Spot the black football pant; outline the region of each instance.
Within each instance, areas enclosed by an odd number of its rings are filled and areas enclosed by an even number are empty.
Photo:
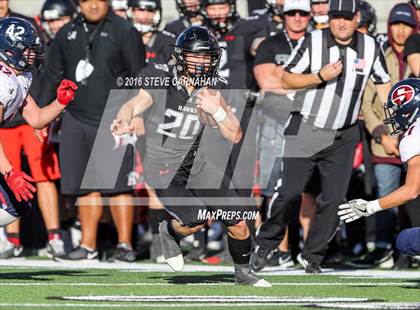
[[[311,156],[296,158],[287,157],[283,158],[284,171],[282,185],[274,195],[270,208],[270,216],[261,226],[257,235],[257,242],[260,255],[266,256],[279,245],[283,238],[288,224],[293,215],[293,210],[296,206],[296,196],[302,193],[316,166],[319,170],[321,182],[321,194],[315,218],[304,246],[303,257],[313,263],[320,265],[326,253],[328,241],[334,236],[339,222],[337,214],[338,206],[345,201],[346,194],[351,176],[355,147],[359,139],[359,130],[357,126],[352,127],[339,131],[332,137],[330,145]],[[286,135],[286,148],[288,147]]]

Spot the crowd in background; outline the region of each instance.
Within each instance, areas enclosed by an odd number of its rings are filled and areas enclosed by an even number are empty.
[[[203,25],[215,33],[224,49],[218,74],[227,79],[235,90],[243,90],[245,108],[257,112],[257,121],[247,124],[247,132],[254,136],[241,146],[253,160],[252,165],[238,162],[239,166],[253,167],[240,172],[242,182],[248,182],[241,192],[241,196],[254,197],[258,203],[259,217],[252,224],[254,233],[270,211],[270,202],[282,180],[282,150],[285,127],[294,99],[278,86],[286,64],[294,49],[310,31],[329,28],[329,0],[266,0],[264,8],[256,9],[246,18],[238,16],[235,0],[175,0],[180,18],[161,26],[163,5],[160,0],[46,0],[39,15],[32,19],[10,11],[7,0],[0,0],[0,18],[15,16],[30,20],[42,36],[46,50],[46,61],[43,69],[35,77],[30,92],[40,106],[50,102],[61,78],[72,79],[80,86],[76,98],[62,118],[44,130],[34,130],[19,117],[0,129],[0,139],[14,168],[24,167],[35,180],[37,189],[36,207],[29,216],[6,227],[4,240],[0,244],[0,259],[27,255],[45,255],[56,260],[100,260],[130,262],[147,259],[160,263],[164,261],[158,235],[158,224],[168,216],[155,193],[142,179],[141,153],[123,153],[124,160],[113,189],[82,189],[82,183],[110,90],[117,88],[117,77],[135,77],[147,65],[171,63],[173,46],[178,35],[190,25]],[[357,124],[361,136],[356,147],[347,199],[363,197],[370,199],[386,195],[400,186],[406,170],[399,157],[398,139],[388,136],[382,124],[384,116],[383,104],[373,81],[369,81],[364,92]],[[330,243],[323,265],[347,265],[357,267],[418,268],[420,263],[394,252],[394,238],[401,229],[420,225],[420,199],[405,208],[393,209],[347,225],[341,224]],[[360,1],[359,31],[373,37],[381,47],[392,84],[408,77],[420,77],[420,1],[413,0],[396,4],[389,13],[387,33],[377,33],[375,9],[366,1]],[[320,199],[320,172],[315,171],[303,193],[296,198],[294,213],[282,242],[270,258],[269,265],[290,268],[294,266],[311,229]],[[182,241],[187,260],[216,264],[230,261],[226,243],[226,232],[218,221]],[[110,136],[103,147],[111,150],[122,144],[141,144],[144,131],[140,130],[135,136],[119,141]],[[147,205],[136,206],[137,197],[147,198]],[[99,161],[94,169],[105,169]]]

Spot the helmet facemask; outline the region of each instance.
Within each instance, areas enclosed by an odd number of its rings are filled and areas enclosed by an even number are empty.
[[[228,0],[224,1],[203,1],[201,7],[201,13],[207,21],[207,22],[213,30],[222,33],[229,31],[238,16],[236,10],[236,4],[234,0]],[[229,10],[226,15],[222,15],[216,14],[212,16],[208,14],[208,7],[216,5],[220,5],[223,4],[229,4]]]
[[[176,60],[176,69],[179,75],[184,77],[196,79],[202,79],[213,78],[217,76],[218,70],[221,54],[221,49],[213,51],[195,51],[179,48],[181,47],[174,47],[174,56]]]
[[[420,105],[414,105],[413,102],[420,102],[420,93],[417,93],[409,102],[401,104],[397,104],[388,99],[388,102],[384,106],[385,117],[384,122],[385,127],[387,131],[390,135],[396,135],[404,133],[416,120],[420,115]]]
[[[22,71],[31,72],[35,72],[39,71],[42,66],[44,62],[45,56],[42,45],[40,43],[38,44],[26,45],[19,41],[15,41],[12,45],[13,50],[11,49],[4,52],[0,52],[0,59],[7,63],[11,67],[18,70]]]
[[[186,4],[184,0],[176,0],[176,5],[179,13],[189,19],[197,17],[200,13],[200,1],[196,1],[196,3],[194,4]]]
[[[133,25],[139,32],[144,33],[152,33],[158,31],[161,22],[162,16],[161,11],[161,7],[154,1],[138,1],[138,3],[130,8],[130,14],[133,21]],[[153,13],[153,17],[148,20],[144,20],[136,21],[136,12],[137,10],[150,12]]]

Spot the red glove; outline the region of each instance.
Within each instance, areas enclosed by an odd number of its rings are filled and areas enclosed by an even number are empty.
[[[57,90],[57,101],[61,104],[65,106],[67,106],[74,98],[76,89],[78,88],[76,84],[70,80],[62,80]]]
[[[6,182],[9,187],[13,192],[17,200],[20,202],[23,200],[27,201],[33,198],[33,194],[32,193],[36,192],[36,188],[30,183],[27,181],[34,182],[32,178],[23,172],[13,169],[5,174],[5,178]]]

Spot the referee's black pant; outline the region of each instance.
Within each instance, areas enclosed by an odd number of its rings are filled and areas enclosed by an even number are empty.
[[[293,214],[293,209],[296,205],[296,197],[302,193],[316,166],[318,167],[321,179],[321,194],[315,218],[304,246],[303,257],[311,263],[320,264],[325,256],[328,242],[334,235],[339,222],[337,214],[339,204],[344,202],[350,181],[355,148],[358,141],[360,133],[357,126],[325,134],[323,130],[308,129],[309,125],[300,120],[293,116],[285,132],[285,156],[283,160],[283,171],[282,185],[274,195],[268,212],[269,218],[263,222],[257,235],[258,253],[266,257],[272,250],[276,249],[283,238],[288,224]],[[306,147],[315,149],[318,144],[320,150],[311,156],[303,157],[292,157],[288,156],[288,149],[294,149],[297,154],[297,149]],[[298,129],[307,126],[307,133]],[[317,140],[317,135],[325,135]],[[296,138],[297,131],[301,136]]]

